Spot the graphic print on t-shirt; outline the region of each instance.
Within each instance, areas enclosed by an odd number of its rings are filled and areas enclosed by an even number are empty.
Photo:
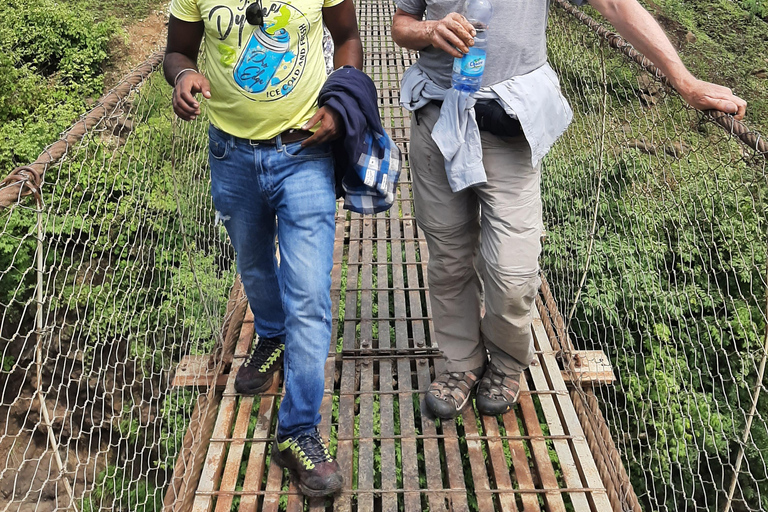
[[[308,36],[310,29],[310,22],[303,12],[293,5],[276,0],[268,8],[264,18],[264,26],[241,25],[240,48],[234,49],[222,43],[218,48],[222,59],[227,59],[221,63],[228,67],[234,64],[233,71],[234,79],[239,91],[248,98],[255,101],[276,101],[288,95],[300,80],[306,66],[308,53]],[[224,40],[230,24],[220,17],[216,22],[220,35]],[[214,8],[209,16],[214,19],[218,14]]]

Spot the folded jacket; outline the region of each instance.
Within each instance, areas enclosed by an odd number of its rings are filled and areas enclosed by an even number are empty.
[[[401,168],[401,151],[383,128],[379,113],[377,92],[373,81],[364,73],[349,65],[333,71],[320,91],[318,102],[319,107],[327,106],[339,114],[342,122],[343,136],[333,141],[332,146],[335,162],[337,197],[344,195],[344,208],[363,214],[375,214],[389,209],[394,202],[396,186]]]

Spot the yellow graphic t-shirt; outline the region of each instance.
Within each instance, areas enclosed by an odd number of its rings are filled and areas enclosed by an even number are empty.
[[[174,17],[187,22],[204,22],[205,73],[211,84],[211,97],[208,101],[211,122],[223,131],[239,137],[253,139],[269,139],[288,129],[299,128],[313,116],[317,109],[317,96],[326,78],[322,46],[322,8],[340,4],[344,0],[262,0],[262,7],[266,10],[264,27],[247,24],[245,11],[252,0],[172,0],[170,10]]]

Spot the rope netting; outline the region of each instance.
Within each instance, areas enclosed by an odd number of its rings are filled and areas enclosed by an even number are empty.
[[[3,204],[0,233],[0,350],[2,354],[0,430],[0,510],[158,510],[198,393],[197,387],[173,388],[170,380],[182,355],[209,354],[220,337],[229,292],[234,280],[234,256],[222,227],[215,226],[207,172],[207,136],[200,126],[176,122],[170,107],[170,89],[159,72],[151,72],[162,62],[160,53],[119,86],[57,143],[48,148],[37,162],[3,184],[2,198],[31,192],[35,197]]]
[[[591,447],[606,454],[601,463],[604,480],[626,471],[635,493],[618,476],[612,501],[616,510],[754,511],[768,509],[768,399],[763,389],[766,351],[766,228],[766,173],[762,139],[726,116],[718,127],[707,114],[688,109],[672,89],[645,69],[616,38],[557,8],[550,17],[550,58],[575,113],[574,123],[546,160],[543,184],[546,234],[541,267],[562,315],[555,322],[564,369],[581,364],[574,350],[602,349],[613,363],[617,381],[613,386],[575,388],[572,397],[583,418],[595,418]],[[206,122],[180,123],[173,118],[169,92],[155,59],[124,82],[120,94],[106,98],[34,164],[18,170],[0,185],[0,350],[0,510],[160,510],[169,485],[179,497],[185,484],[171,479],[192,472],[198,461],[189,444],[206,442],[201,428],[216,410],[216,376],[228,361],[223,354],[229,318],[245,307],[242,292],[235,286],[234,254],[211,203],[208,183]],[[197,378],[175,387],[171,381],[183,356],[198,356]]]
[[[561,340],[565,364],[575,364],[568,352],[574,348],[603,350],[611,361],[618,379],[615,385],[595,388],[594,392],[580,391],[585,408],[600,406],[643,510],[707,511],[768,509],[768,433],[766,421],[768,398],[763,391],[766,350],[766,271],[767,188],[764,140],[728,116],[718,115],[719,127],[710,115],[688,108],[654,68],[617,36],[562,1],[562,9],[553,9],[549,34],[550,59],[575,113],[574,122],[546,160],[543,183],[546,239],[542,260],[543,270],[563,317],[568,339]]]

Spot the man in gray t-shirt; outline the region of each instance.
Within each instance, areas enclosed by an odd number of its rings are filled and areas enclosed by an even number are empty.
[[[491,0],[495,11],[489,27],[489,48],[479,98],[490,98],[492,105],[502,105],[501,118],[509,120],[511,110],[519,120],[518,130],[486,131],[478,120],[486,182],[453,193],[446,174],[446,162],[432,137],[432,130],[440,117],[440,101],[435,101],[434,92],[450,88],[453,57],[461,57],[473,43],[474,29],[460,13],[464,10],[464,0],[397,0],[391,35],[399,46],[421,51],[417,64],[420,81],[425,76],[431,96],[412,98],[408,105],[412,109],[410,165],[412,170],[416,217],[428,243],[430,255],[428,273],[433,318],[438,343],[446,360],[446,372],[435,379],[426,396],[426,406],[440,418],[454,418],[468,404],[472,390],[479,383],[476,401],[480,414],[494,415],[507,412],[518,398],[521,375],[533,359],[531,310],[540,283],[538,261],[543,216],[540,195],[540,168],[538,157],[532,158],[543,145],[537,134],[552,132],[552,124],[567,125],[568,119],[551,119],[550,112],[562,112],[557,115],[568,116],[571,109],[546,109],[548,103],[563,101],[555,75],[546,63],[546,26],[549,0]],[[680,95],[695,109],[717,109],[743,119],[747,102],[733,95],[730,89],[698,80],[685,67],[658,24],[636,0],[590,0],[590,3],[638,50],[664,72]],[[487,117],[499,125],[499,107]],[[416,96],[427,88],[417,87]]]

